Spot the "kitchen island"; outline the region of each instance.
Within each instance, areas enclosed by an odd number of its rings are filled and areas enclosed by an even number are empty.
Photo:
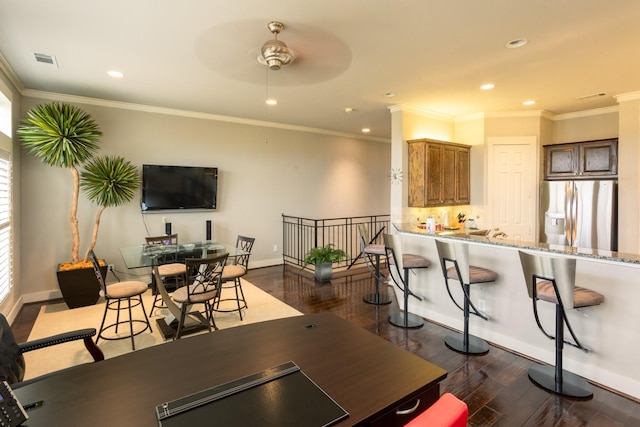
[[[592,352],[586,353],[570,346],[564,346],[564,368],[598,384],[640,400],[640,367],[637,362],[640,351],[640,333],[636,329],[640,323],[640,311],[636,308],[640,297],[640,256],[600,250],[583,249],[489,237],[480,232],[473,233],[464,231],[430,234],[415,225],[404,223],[394,223],[394,231],[403,234],[403,252],[423,255],[433,262],[431,268],[418,271],[411,279],[412,291],[423,297],[423,302],[410,297],[408,311],[457,330],[462,330],[463,316],[447,293],[435,246],[434,238],[459,240],[469,244],[471,263],[496,271],[499,275],[497,282],[472,285],[471,298],[475,305],[483,306],[490,319],[486,321],[473,315],[470,321],[470,333],[488,341],[544,363],[555,364],[554,343],[543,335],[535,323],[531,300],[528,296],[517,250],[550,256],[577,258],[576,285],[596,291],[605,296],[605,302],[598,306],[569,310],[567,315],[578,337]],[[553,331],[555,320],[555,305],[541,302],[538,308],[544,328]],[[451,285],[453,296],[462,302],[462,289],[452,280]],[[394,288],[400,299],[400,290]]]

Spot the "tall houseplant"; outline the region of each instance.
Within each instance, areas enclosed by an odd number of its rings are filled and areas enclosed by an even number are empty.
[[[331,280],[332,276],[332,264],[336,262],[340,262],[348,256],[347,253],[340,249],[336,249],[333,244],[327,244],[326,246],[313,248],[306,253],[303,261],[305,265],[311,264],[315,264],[315,278],[320,281],[323,282]]]
[[[73,179],[70,219],[70,225],[72,237],[71,260],[59,266],[59,270],[73,270],[86,267],[93,274],[87,259],[88,254],[96,245],[101,216],[107,207],[124,204],[133,198],[134,192],[140,185],[139,173],[133,165],[120,156],[96,156],[102,134],[97,124],[91,116],[76,106],[64,103],[53,102],[39,105],[29,111],[17,133],[27,153],[33,155],[49,166],[69,168]],[[79,259],[80,247],[80,238],[77,214],[79,194],[81,189],[90,201],[98,205],[91,239],[83,260]],[[96,285],[95,293],[89,284],[83,284],[82,294],[94,300],[86,302],[69,302],[58,271],[58,278],[63,296],[70,307],[91,304],[97,302],[99,286],[94,278]],[[84,171],[79,171],[84,164]]]

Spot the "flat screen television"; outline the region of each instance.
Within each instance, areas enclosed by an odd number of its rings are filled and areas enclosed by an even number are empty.
[[[217,201],[217,168],[211,167],[178,166],[158,165],[145,165],[143,166],[142,181],[142,193],[141,208],[143,212],[162,210],[211,210],[216,209]]]

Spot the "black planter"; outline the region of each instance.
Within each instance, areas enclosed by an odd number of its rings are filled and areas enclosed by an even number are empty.
[[[58,268],[57,275],[59,286],[65,302],[70,309],[86,306],[93,305],[99,300],[100,285],[92,268],[82,268],[73,270],[61,271]],[[102,277],[106,277],[107,270],[107,266],[101,266]]]

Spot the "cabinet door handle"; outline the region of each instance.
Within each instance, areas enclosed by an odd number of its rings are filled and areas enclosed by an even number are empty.
[[[396,415],[405,415],[413,413],[419,406],[421,401],[419,400],[421,399],[417,399],[415,406],[411,408],[403,410],[398,410],[396,411]]]

